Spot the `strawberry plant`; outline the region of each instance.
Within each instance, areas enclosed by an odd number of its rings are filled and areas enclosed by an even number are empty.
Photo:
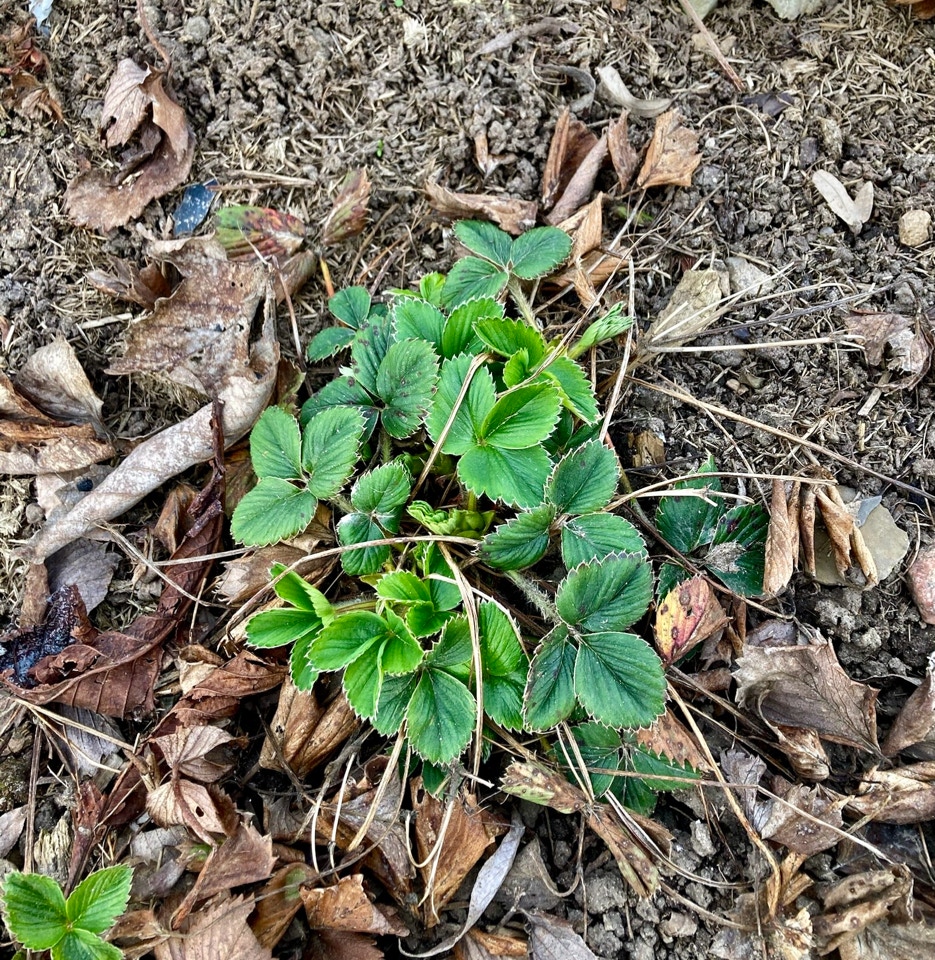
[[[594,322],[572,343],[546,338],[531,308],[527,284],[553,271],[569,254],[569,238],[557,228],[536,228],[514,240],[488,223],[457,223],[456,234],[473,255],[456,262],[447,277],[432,273],[414,290],[395,290],[388,305],[374,304],[364,288],[344,289],[328,302],[338,324],[315,335],[308,348],[309,359],[341,358],[340,374],[307,399],[298,414],[272,407],[262,415],[251,435],[251,456],[258,482],[235,509],[231,530],[245,545],[266,545],[304,530],[321,500],[335,508],[343,571],[360,585],[353,599],[334,603],[294,573],[274,566],[274,589],[285,605],[253,615],[246,626],[249,644],[262,649],[289,645],[292,677],[299,688],[308,690],[322,672],[339,671],[351,707],[383,734],[404,733],[434,784],[462,754],[482,720],[512,731],[545,731],[566,720],[584,720],[625,731],[649,725],[663,709],[665,682],[660,660],[633,628],[652,602],[653,579],[645,543],[633,525],[609,509],[621,478],[616,457],[599,439],[600,412],[592,385],[576,360],[584,351],[625,331],[633,321],[616,308]],[[553,553],[564,571],[553,590],[526,573]],[[536,637],[524,633],[516,613],[524,605],[541,626]]]

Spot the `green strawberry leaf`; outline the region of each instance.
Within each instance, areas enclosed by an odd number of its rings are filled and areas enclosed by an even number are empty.
[[[304,692],[310,692],[320,673],[312,667],[309,660],[309,652],[311,645],[317,637],[317,631],[310,631],[296,639],[290,653],[289,663],[292,680],[297,689]]]
[[[442,294],[444,304],[450,308],[478,298],[496,298],[506,285],[509,276],[506,272],[490,262],[474,257],[466,257],[456,262],[448,274]]]
[[[666,682],[660,660],[646,642],[633,634],[618,632],[590,633],[581,637],[574,672],[574,687],[578,700],[593,718],[610,726],[631,728],[649,726],[664,709]]]
[[[411,478],[405,467],[397,461],[391,461],[361,475],[354,484],[351,495],[351,502],[355,509],[369,516],[387,530],[394,533],[398,531],[399,521],[411,488]]]
[[[370,312],[372,300],[367,290],[360,286],[352,286],[338,291],[328,302],[328,307],[331,313],[340,321],[356,331],[366,322]]]
[[[409,339],[426,341],[432,345],[440,357],[442,353],[441,343],[446,322],[446,318],[436,306],[419,299],[398,300],[394,305],[393,312],[397,340],[401,341]]]
[[[303,427],[315,416],[325,410],[336,408],[347,408],[355,410],[364,418],[365,424],[364,436],[369,437],[378,422],[379,415],[374,406],[374,400],[355,382],[346,375],[331,381],[304,403],[300,415],[300,421]]]
[[[426,664],[450,674],[466,683],[470,676],[473,659],[473,646],[470,629],[466,617],[462,615],[453,618],[446,623],[441,637],[425,657]]]
[[[108,930],[124,912],[129,901],[133,872],[129,866],[117,865],[96,871],[83,880],[72,892],[65,903],[66,915],[69,921],[77,927],[98,934]]]
[[[481,221],[459,221],[454,224],[454,233],[463,245],[473,253],[492,262],[505,270],[510,259],[512,242],[510,236],[492,223]]]
[[[313,668],[322,671],[339,670],[365,654],[376,644],[381,643],[387,638],[389,631],[387,621],[371,611],[352,611],[335,618],[332,622],[321,630],[309,649],[309,661]]]
[[[316,589],[293,570],[288,570],[283,564],[275,563],[270,567],[270,576],[275,579],[274,589],[278,597],[300,610],[315,612],[321,620],[329,620],[333,615],[333,607],[321,591]]]
[[[295,609],[274,609],[257,613],[247,622],[246,629],[247,642],[252,646],[260,648],[274,648],[286,645],[309,635],[316,635],[322,626],[322,621],[315,612]]]
[[[564,622],[582,633],[598,633],[625,630],[645,613],[652,598],[652,574],[649,562],[642,555],[614,554],[603,559],[584,564],[570,571],[560,585],[556,594],[556,607]]]
[[[394,341],[392,326],[389,316],[371,313],[357,331],[351,346],[352,372],[358,384],[372,395],[377,395],[377,373],[388,352],[389,348]]]
[[[391,549],[389,545],[380,545],[345,551],[341,556],[341,564],[346,573],[355,576],[364,576],[378,573],[390,557]],[[355,512],[342,518],[337,527],[338,540],[341,545],[347,546],[385,538],[386,534],[377,523],[367,515]]]
[[[567,454],[560,460],[546,486],[545,493],[546,499],[554,505],[559,514],[579,515],[599,511],[606,507],[616,492],[619,476],[619,468],[614,453],[598,440],[590,442]]]
[[[65,898],[59,885],[50,877],[38,874],[24,874],[13,870],[4,878],[2,903],[4,919],[8,928],[15,938],[31,950],[41,950],[50,948],[66,934],[68,921]]]
[[[284,479],[269,477],[262,480],[241,499],[234,511],[231,522],[231,535],[248,546],[265,546],[281,540],[288,540],[306,528],[314,515],[317,505],[316,497],[308,490],[298,488]]]
[[[499,606],[486,600],[478,606],[478,627],[485,677],[494,676],[506,677],[521,667],[524,678],[528,662],[521,646],[515,625]]]
[[[427,668],[422,673],[407,709],[407,726],[409,742],[420,757],[433,763],[448,763],[460,755],[469,743],[474,729],[476,714],[476,701],[463,683],[439,669]]]
[[[460,536],[478,539],[488,530],[495,517],[494,511],[478,511],[456,508],[435,510],[425,501],[415,500],[406,508],[409,515],[431,532],[441,536]]]
[[[555,509],[549,504],[542,504],[527,512],[521,512],[505,523],[501,524],[485,537],[478,551],[489,565],[502,570],[518,570],[532,565],[544,555],[550,545],[549,533],[551,525],[555,518]]]
[[[566,357],[559,356],[552,360],[543,371],[543,376],[554,382],[559,391],[562,405],[580,419],[589,424],[597,423],[599,416],[599,411],[593,388],[583,371],[574,361]]]
[[[591,772],[596,769],[616,770],[622,768],[622,744],[619,734],[614,730],[599,723],[590,722],[574,726],[573,732],[581,757],[588,769],[588,774],[595,797],[599,798],[603,796],[621,779],[609,774]]]
[[[541,334],[527,323],[521,320],[490,318],[478,320],[475,326],[476,333],[492,352],[504,357],[510,357],[522,350],[526,349],[529,368],[537,366],[545,356],[546,346]]]
[[[491,298],[478,298],[464,303],[452,310],[446,322],[441,341],[442,354],[443,358],[451,358],[464,353],[474,355],[482,351],[483,343],[475,332],[476,325],[479,321],[490,318],[502,318],[504,312],[502,304]]]
[[[559,625],[546,637],[534,654],[530,665],[524,698],[525,727],[531,731],[540,731],[550,729],[569,717],[575,708],[574,678],[577,649],[570,640],[567,628]]]
[[[566,260],[571,250],[571,239],[565,232],[556,227],[537,227],[526,232],[513,240],[510,252],[510,272],[519,278],[529,280],[547,275]]]
[[[523,668],[505,676],[489,676],[483,680],[483,706],[485,715],[505,729],[512,730],[523,730],[523,698],[526,682],[527,669]]]
[[[492,374],[485,368],[479,368],[474,374],[464,398],[458,407],[452,424],[441,447],[443,454],[460,455],[472,447],[483,422],[496,403],[496,395]],[[456,405],[471,364],[471,356],[463,354],[444,362],[433,401],[426,423],[426,428],[433,442],[437,443]]]
[[[606,315],[593,322],[584,332],[576,344],[567,352],[573,360],[592,347],[617,337],[627,331],[633,324],[634,318],[624,314],[624,307],[622,303],[618,303],[611,308]]]
[[[560,403],[558,394],[554,387],[544,384],[535,384],[510,390],[499,398],[482,423],[477,440],[503,450],[516,450],[534,447],[548,437],[557,422]]]
[[[122,951],[112,944],[104,942],[100,937],[89,931],[80,928],[76,928],[68,932],[51,950],[51,960],[123,960],[124,955]]]
[[[630,761],[634,770],[644,775],[644,784],[652,791],[666,792],[687,789],[691,786],[683,781],[687,778],[693,780],[700,779],[701,773],[687,764],[683,765],[672,759],[646,750],[640,746],[631,751]]]
[[[410,604],[431,601],[428,584],[414,574],[408,571],[396,571],[382,576],[376,586],[377,595],[382,598],[404,604]]]
[[[459,461],[457,469],[459,478],[468,489],[477,495],[483,494],[494,500],[500,500],[510,505],[529,508],[537,506],[542,502],[545,484],[552,467],[547,452],[540,446],[533,446],[526,449],[502,450],[492,446],[474,446],[466,451]]]
[[[436,306],[441,306],[442,302],[442,291],[444,287],[446,278],[444,274],[437,272],[433,272],[422,277],[419,284],[419,295],[424,300]]]
[[[301,466],[299,426],[295,418],[279,407],[275,406],[266,409],[258,419],[250,434],[250,444],[251,462],[258,479],[273,477],[287,480],[300,479],[303,475]]]
[[[382,415],[383,427],[389,435],[397,439],[404,439],[414,433],[421,425],[429,410],[438,376],[438,363],[431,345],[423,340],[402,340],[389,347],[377,373],[375,393],[382,399],[385,405]]]
[[[375,716],[384,678],[380,652],[386,641],[377,648],[371,648],[364,654],[349,664],[345,670],[342,682],[345,695],[349,704],[358,716],[371,719]]]
[[[677,564],[665,561],[659,568],[656,589],[657,600],[662,601],[676,586],[693,576],[692,572]]]
[[[319,362],[331,358],[351,344],[355,334],[354,329],[350,327],[343,327],[334,326],[324,328],[314,335],[307,348],[306,355],[309,362]]]
[[[381,650],[381,664],[386,675],[402,675],[414,672],[423,659],[424,651],[409,629],[405,621],[391,610],[386,610],[385,615],[389,630],[388,637]]]
[[[364,420],[356,410],[344,406],[322,411],[309,420],[302,433],[302,464],[308,476],[308,491],[318,499],[326,500],[338,493],[354,471],[359,455],[360,445],[365,427]]]
[[[659,533],[670,545],[683,554],[690,554],[700,546],[711,543],[719,520],[726,510],[723,499],[717,496],[707,499],[702,496],[662,496],[656,511],[655,522]],[[702,475],[692,479],[680,481],[674,485],[674,490],[709,490],[716,494],[721,491],[720,479],[715,476],[704,476],[715,471],[714,458],[709,458],[697,471]]]
[[[568,519],[562,526],[561,547],[563,562],[568,569],[605,557],[613,553],[627,553],[647,557],[646,547],[639,533],[632,523],[618,515],[601,512]]]
[[[394,735],[398,733],[405,719],[407,710],[418,683],[419,675],[415,673],[393,677],[385,677],[380,692],[376,713],[371,722],[376,730],[384,736]]]

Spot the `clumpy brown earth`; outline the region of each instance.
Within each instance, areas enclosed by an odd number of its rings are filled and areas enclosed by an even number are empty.
[[[450,232],[423,199],[428,178],[454,189],[536,199],[552,129],[565,104],[598,133],[619,111],[599,85],[593,97],[568,66],[595,77],[597,67],[615,66],[635,97],[670,97],[699,138],[703,158],[690,186],[621,196],[610,171],[603,172],[606,246],[633,260],[633,282],[624,276],[609,293],[632,298],[643,326],[662,310],[685,269],[740,257],[774,277],[771,295],[726,304],[718,330],[700,343],[716,350],[669,353],[636,375],[813,441],[847,459],[846,465],[645,387],[626,386],[613,429],[621,450],[630,434],[649,429],[665,441],[665,477],[684,472],[710,451],[722,469],[751,474],[791,473],[816,461],[863,495],[879,494],[916,550],[932,541],[932,383],[928,376],[912,389],[885,392],[864,408],[882,372],[869,369],[860,350],[838,341],[851,308],[899,312],[927,324],[935,304],[931,243],[912,250],[899,243],[897,221],[909,208],[935,212],[935,77],[932,62],[933,28],[876,0],[827,1],[817,13],[786,23],[759,0],[724,0],[705,21],[747,89],[738,94],[676,3],[626,2],[309,2],[169,0],[145,5],[149,22],[172,58],[172,84],[198,139],[191,181],[217,177],[230,200],[275,206],[315,224],[326,215],[335,183],[351,168],[366,166],[373,184],[372,230],[329,257],[334,283],[404,288],[428,271],[447,268],[455,254]],[[114,66],[122,57],[157,62],[131,3],[55,0],[46,50],[65,122],[0,115],[0,370],[16,372],[33,350],[60,335],[71,341],[105,404],[105,421],[120,438],[140,437],[178,418],[167,398],[156,404],[138,384],[102,373],[119,349],[131,314],[93,290],[84,276],[114,255],[139,261],[144,240],[134,224],[102,237],[72,227],[63,211],[63,189],[85,164],[102,162],[97,130],[101,101]],[[555,884],[573,894],[546,909],[571,920],[601,957],[703,958],[739,892],[763,877],[763,866],[715,797],[709,810],[680,798],[663,801],[657,816],[675,835],[670,891],[636,901],[596,837],[586,836],[579,855],[578,821],[525,808]],[[797,578],[777,606],[832,639],[849,676],[880,689],[879,714],[884,727],[923,675],[935,642],[935,628],[922,624],[902,578],[905,563],[877,588],[863,592]],[[5,478],[0,486],[3,613],[18,611],[24,572],[9,545],[32,534],[40,517],[31,507],[28,481]],[[864,180],[876,187],[872,218],[856,237],[830,210],[809,181],[817,168],[833,172],[846,186]],[[294,304],[303,342],[326,321],[324,288],[315,279]],[[491,153],[514,155],[485,180],[474,162],[474,136],[483,131]],[[142,223],[159,236],[178,200],[176,193],[148,206]],[[494,53],[478,53],[491,40],[550,16],[552,30],[505,41]],[[123,570],[107,603],[117,619],[134,592]],[[581,308],[568,296],[554,309],[556,323],[572,319]],[[648,141],[653,121],[630,119],[636,146]],[[713,724],[705,728],[715,754],[732,741]],[[597,375],[614,376],[620,359],[604,354]],[[20,17],[19,3],[0,6],[8,24]],[[768,483],[746,482],[754,498],[768,493]],[[787,347],[784,342],[823,337],[823,343]],[[768,96],[786,95],[778,113]],[[0,798],[0,811],[22,801]],[[928,824],[917,836],[935,840]]]

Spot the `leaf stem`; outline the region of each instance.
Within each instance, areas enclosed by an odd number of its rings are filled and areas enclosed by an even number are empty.
[[[508,578],[518,587],[525,597],[539,612],[543,618],[557,625],[562,622],[557,610],[550,597],[532,581],[517,571],[505,571]]]
[[[532,326],[538,330],[540,327],[531,305],[522,288],[521,282],[518,278],[511,275],[508,281],[508,288],[523,318]]]

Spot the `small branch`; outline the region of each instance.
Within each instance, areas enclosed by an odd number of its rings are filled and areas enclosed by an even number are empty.
[[[704,38],[717,61],[728,78],[739,92],[746,92],[747,87],[728,61],[718,46],[716,41],[689,0],[679,0],[682,9],[689,17]]]

